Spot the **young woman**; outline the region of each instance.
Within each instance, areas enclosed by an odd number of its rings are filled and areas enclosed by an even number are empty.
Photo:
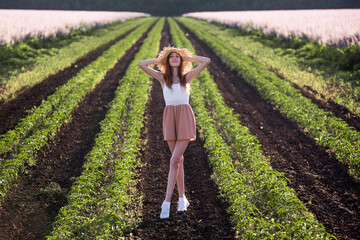
[[[139,62],[139,66],[152,77],[159,81],[163,90],[163,95],[165,100],[166,106],[163,113],[163,130],[164,140],[166,140],[172,154],[170,161],[170,166],[165,200],[162,204],[160,218],[168,218],[170,213],[170,204],[171,198],[176,182],[179,195],[178,211],[186,211],[189,203],[185,196],[184,181],[183,154],[189,142],[196,139],[196,125],[193,111],[189,104],[190,84],[193,78],[199,74],[210,62],[210,58],[199,56],[192,56],[191,52],[185,48],[165,47],[160,53],[157,59],[144,60]],[[196,61],[202,63],[192,70],[192,61]],[[155,70],[147,66],[157,64],[160,71]]]

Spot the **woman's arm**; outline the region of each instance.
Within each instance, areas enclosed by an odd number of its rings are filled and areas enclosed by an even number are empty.
[[[201,71],[205,69],[210,62],[211,61],[210,58],[205,57],[201,56],[193,56],[188,60],[193,61],[200,62],[201,64],[194,69],[187,73],[186,76],[186,81],[190,83],[192,79],[198,75]]]
[[[156,79],[161,83],[163,80],[163,74],[161,72],[147,66],[155,64],[157,64],[157,63],[156,59],[150,59],[148,60],[143,60],[138,63],[139,67],[142,69],[152,77]]]

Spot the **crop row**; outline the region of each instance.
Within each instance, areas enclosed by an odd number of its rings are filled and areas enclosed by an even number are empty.
[[[232,113],[232,109],[227,107],[212,77],[206,69],[192,82],[191,106],[192,104],[200,130],[200,135],[204,142],[214,171],[213,178],[230,204],[229,210],[232,214],[232,221],[242,238],[251,239],[275,239],[292,237],[293,238],[325,238],[330,237],[322,225],[314,220],[300,200],[296,196],[293,190],[286,186],[288,181],[281,173],[271,170],[264,157],[257,139],[247,128],[242,126],[236,115]],[[176,23],[171,19],[170,28],[173,41],[178,47],[185,47],[195,52],[194,48]],[[232,147],[227,144],[224,138],[228,139]],[[221,125],[223,131],[218,130]],[[206,106],[210,106],[210,112]]]
[[[148,18],[141,18],[137,19],[131,19],[123,23],[112,24],[106,28],[97,29],[89,36],[82,36],[70,44],[59,49],[53,47],[49,53],[42,49],[29,60],[29,56],[20,56],[20,62],[15,66],[11,63],[11,59],[16,62],[17,58],[11,58],[10,60],[3,62],[3,67],[1,68],[4,72],[0,74],[1,82],[3,90],[0,94],[0,99],[4,99],[6,101],[10,98],[15,97],[18,92],[35,84],[40,82],[47,77],[57,72],[70,66],[75,63],[77,59],[87,54],[93,50],[111,41],[148,20]],[[26,47],[22,47],[21,54],[30,55],[29,51]],[[21,66],[21,69],[17,69]]]
[[[244,77],[244,79],[256,89],[263,98],[269,101],[276,106],[281,113],[290,119],[297,122],[315,139],[317,143],[330,149],[337,157],[340,161],[349,166],[349,173],[357,179],[360,175],[360,134],[352,127],[348,126],[346,122],[339,118],[333,117],[331,112],[327,112],[321,109],[309,99],[305,97],[288,82],[282,80],[274,73],[269,71],[266,66],[251,59],[240,51],[227,43],[210,34],[206,31],[203,31],[201,25],[196,20],[187,18],[178,18],[178,20],[194,33],[199,39],[207,44],[222,60],[230,69],[235,70]]]
[[[46,144],[56,133],[61,126],[68,121],[72,113],[86,94],[94,88],[105,76],[107,71],[113,67],[116,63],[125,53],[143,34],[156,19],[151,19],[139,27],[131,33],[124,39],[115,44],[106,51],[98,58],[82,70],[54,93],[41,103],[39,107],[35,108],[23,119],[18,124],[14,129],[1,136],[0,141],[0,153],[3,157],[0,168],[0,196],[4,197],[11,184],[17,179],[18,173],[25,170],[26,166],[35,164],[37,151]]]
[[[111,103],[105,118],[101,123],[101,132],[96,136],[94,147],[85,157],[86,161],[82,174],[77,178],[68,195],[68,204],[61,209],[54,223],[54,229],[50,235],[49,239],[111,239],[121,236],[136,223],[138,214],[138,207],[141,203],[141,197],[134,195],[135,182],[134,177],[136,173],[135,167],[139,165],[138,153],[140,145],[141,130],[144,125],[144,115],[145,107],[151,87],[148,74],[140,70],[137,63],[141,60],[150,58],[157,54],[164,20],[162,17],[150,32],[121,80],[114,99]]]

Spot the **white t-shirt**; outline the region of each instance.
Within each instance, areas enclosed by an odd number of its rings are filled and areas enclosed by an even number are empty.
[[[163,94],[166,106],[170,105],[174,105],[189,104],[189,94],[184,87],[182,87],[180,83],[174,83],[176,84],[172,84],[172,89],[168,88],[164,83]]]

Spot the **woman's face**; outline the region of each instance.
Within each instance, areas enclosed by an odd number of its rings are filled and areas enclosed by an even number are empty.
[[[181,62],[181,58],[179,54],[175,52],[171,53],[170,52],[169,61],[170,66],[175,67],[179,67]]]

